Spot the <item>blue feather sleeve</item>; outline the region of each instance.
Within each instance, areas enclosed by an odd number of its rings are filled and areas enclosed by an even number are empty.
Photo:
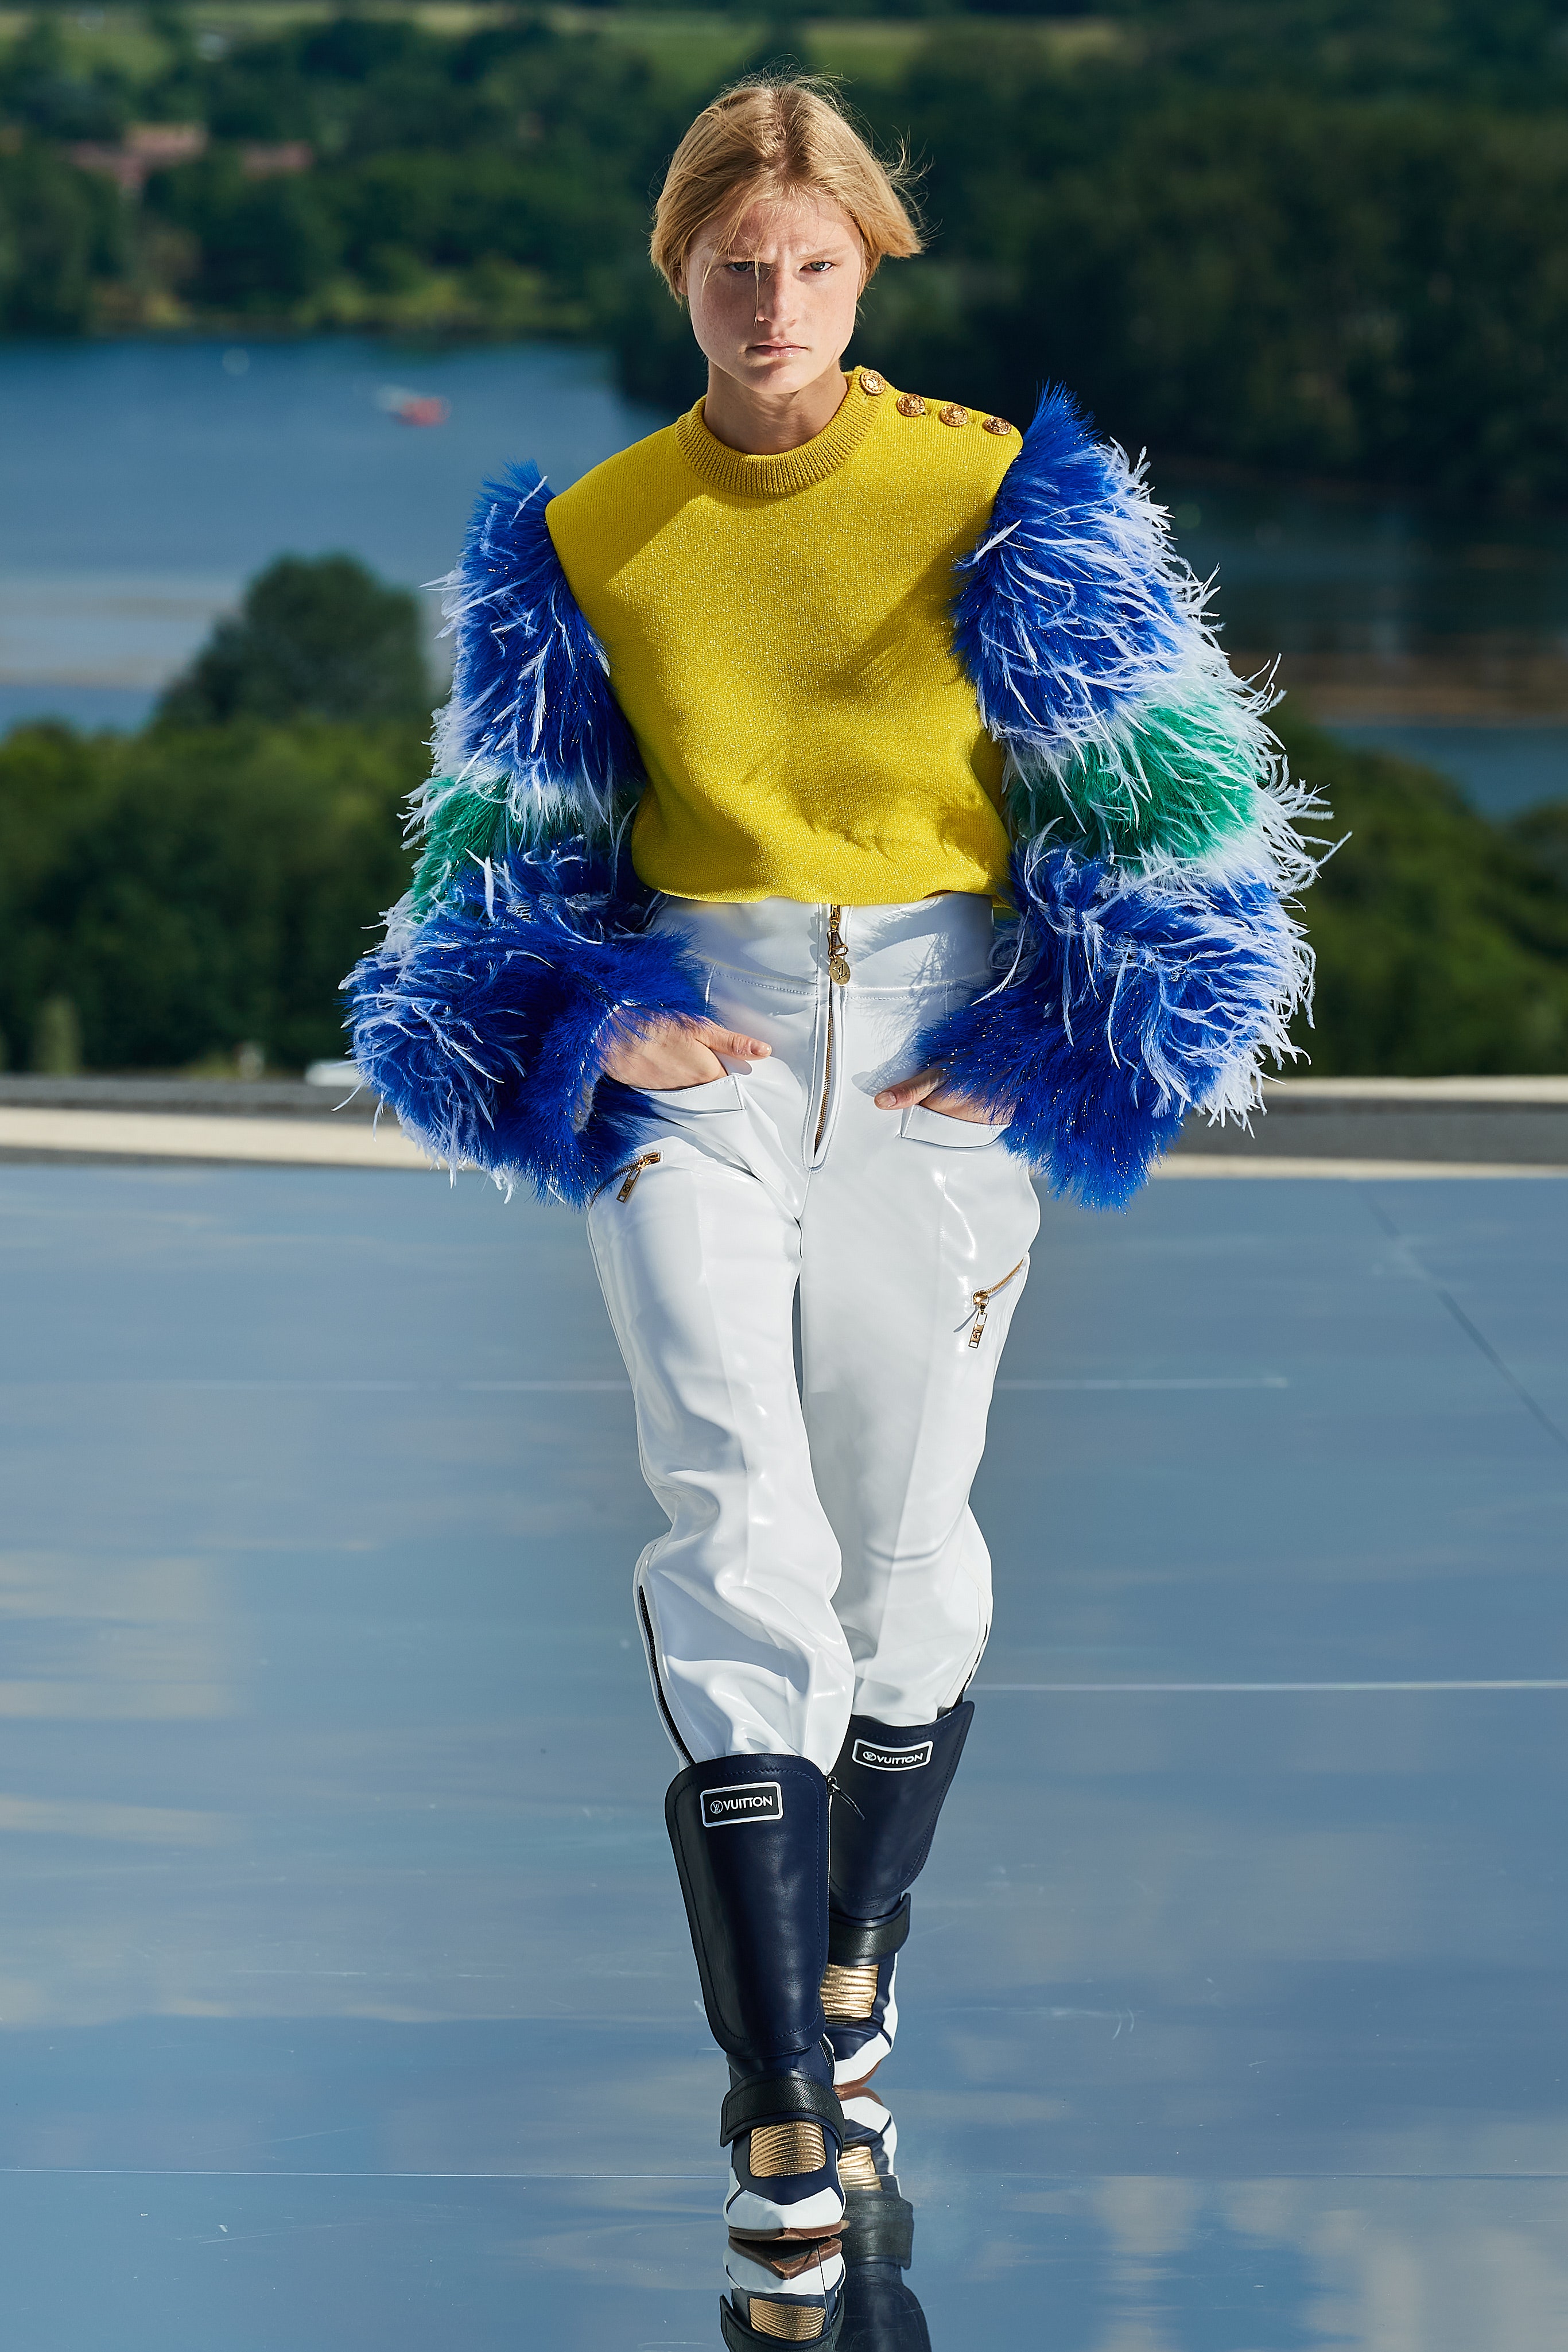
[[[636,1148],[652,1116],[648,1098],[603,1076],[608,1053],[659,1019],[704,1016],[703,982],[676,940],[636,928],[638,909],[617,890],[613,854],[585,849],[580,841],[552,852],[522,850],[479,866],[440,903],[417,919],[392,919],[384,946],[360,961],[347,982],[356,1061],[406,1130],[448,1166],[479,1165],[507,1186],[524,1180],[540,1192],[581,1206]]]
[[[612,692],[605,657],[572,593],[545,524],[545,486],[533,467],[518,467],[482,493],[458,566],[446,583],[446,613],[458,642],[452,694],[436,726],[437,774],[415,798],[412,829],[422,845],[412,889],[389,916],[384,941],[344,982],[355,1061],[410,1135],[448,1165],[477,1164],[508,1187],[525,1180],[541,1192],[582,1205],[634,1149],[652,1117],[648,1099],[605,1077],[614,1047],[663,1020],[703,1017],[702,982],[679,941],[647,928],[658,900],[632,872],[625,835],[644,778],[635,742]]]
[[[1231,674],[1205,613],[1207,592],[1170,548],[1165,518],[1121,450],[1094,442],[1067,394],[1048,392],[999,491],[984,539],[961,564],[954,635],[989,730],[1007,749],[1006,794],[1015,834],[1014,918],[1001,929],[994,988],[921,1042],[955,1087],[1010,1122],[1005,1140],[1064,1192],[1092,1206],[1122,1206],[1192,1110],[1243,1119],[1261,1103],[1260,1057],[1295,1055],[1289,1021],[1310,999],[1311,953],[1288,903],[1317,864],[1295,823],[1321,805],[1289,777],[1264,717],[1269,698]]]
[[[500,785],[514,836],[524,844],[565,829],[607,838],[627,797],[641,788],[642,771],[634,739],[611,689],[606,657],[570,589],[546,523],[547,486],[535,466],[522,465],[483,485],[458,564],[446,580],[443,612],[457,647],[451,697],[438,719],[433,749],[437,777],[460,792],[488,780]]]

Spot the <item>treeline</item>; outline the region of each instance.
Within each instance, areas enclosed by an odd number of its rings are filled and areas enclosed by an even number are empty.
[[[429,691],[413,596],[381,584],[353,558],[280,559],[252,583],[238,614],[222,621],[140,735],[86,737],[56,723],[16,730],[0,748],[0,1066],[174,1069],[256,1048],[284,1069],[342,1050],[337,984],[407,881],[402,816],[407,797],[426,773]]]
[[[0,749],[0,1061],[47,1068],[76,1049],[89,1068],[179,1068],[256,1048],[283,1069],[342,1052],[339,982],[407,881],[402,806],[426,772],[424,707],[431,693],[420,663],[413,601],[341,558],[282,561],[260,577],[139,737],[85,737],[58,725],[17,730]],[[1327,792],[1344,843],[1304,905],[1319,966],[1316,1028],[1299,1032],[1318,1075],[1568,1071],[1568,800],[1501,827],[1476,814],[1445,781],[1398,761],[1347,751],[1310,729],[1289,728],[1287,739],[1297,769]]]
[[[1023,415],[1045,378],[1074,383],[1109,430],[1160,451],[1523,501],[1568,498],[1568,38],[1550,0],[1128,0],[1091,20],[934,16],[917,35],[858,47],[852,97],[886,142],[906,139],[927,163],[928,257],[883,270],[868,300],[861,343],[893,376]],[[0,326],[28,333],[194,323],[300,331],[338,326],[589,338],[613,346],[627,389],[675,404],[697,383],[689,336],[643,257],[650,193],[682,127],[714,82],[713,42],[688,17],[658,40],[606,8],[603,31],[563,33],[525,11],[448,38],[409,20],[352,16],[219,44],[161,13],[159,68],[136,81],[41,15],[0,56]],[[83,142],[124,142],[137,121],[199,125],[207,145],[181,162],[129,161],[139,200],[79,163]],[[832,62],[833,32],[773,26],[752,55]]]

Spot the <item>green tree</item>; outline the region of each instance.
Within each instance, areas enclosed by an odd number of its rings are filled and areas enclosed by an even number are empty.
[[[1302,903],[1318,961],[1315,1025],[1297,1030],[1316,1075],[1465,1075],[1554,1072],[1568,1069],[1568,888],[1538,844],[1568,834],[1568,806],[1510,829],[1496,826],[1469,807],[1447,780],[1395,758],[1348,750],[1310,728],[1286,720],[1280,730],[1299,772],[1325,792],[1333,810],[1331,837],[1348,835]]]
[[[130,93],[123,77],[102,68],[86,74],[72,66],[59,22],[46,14],[36,15],[0,55],[0,114],[47,138],[66,140],[113,140],[120,136],[130,115]]]
[[[350,722],[416,720],[428,713],[431,692],[420,646],[418,609],[410,593],[384,585],[353,557],[333,554],[317,559],[281,557],[249,584],[238,614],[220,621],[190,669],[165,692],[156,716],[164,728],[217,726],[244,716],[278,722],[307,714]]]
[[[205,730],[86,740],[57,727],[17,731],[0,750],[0,1031],[26,1046],[60,1030],[49,1001],[68,998],[79,1020],[80,1051],[89,1068],[173,1068],[254,1041],[283,1069],[342,1050],[340,982],[407,881],[399,811],[426,767],[418,730],[405,726],[353,727],[307,719],[283,729],[246,721]]]
[[[94,279],[121,273],[127,243],[121,200],[113,185],[74,170],[47,152],[26,150],[16,154],[0,154],[0,329],[21,334],[75,334],[90,325]]]

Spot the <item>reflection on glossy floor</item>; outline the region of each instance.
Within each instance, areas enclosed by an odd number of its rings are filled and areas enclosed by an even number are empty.
[[[337,1171],[0,1169],[0,2199],[8,2341],[37,2352],[419,2352],[717,2346],[720,2064],[707,2042],[658,1802],[670,1769],[627,1618],[629,1564],[653,1521],[632,1460],[630,1406],[574,1219],[432,1179]],[[1003,1381],[978,1506],[996,1556],[999,1611],[972,1737],[901,1965],[900,2049],[879,2082],[899,2117],[898,2173],[917,2214],[911,2286],[939,2352],[1024,2342],[1045,2352],[1539,2352],[1568,2325],[1568,2100],[1560,2024],[1568,1903],[1560,1861],[1567,1698],[1568,1187],[1445,1181],[1162,1184],[1122,1220],[1049,1209]]]

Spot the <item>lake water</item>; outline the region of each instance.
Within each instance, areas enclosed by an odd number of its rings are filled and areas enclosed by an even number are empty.
[[[620,396],[595,353],[537,345],[430,352],[346,337],[242,346],[214,341],[7,346],[0,358],[0,727],[49,712],[88,726],[135,726],[253,572],[280,551],[353,551],[387,578],[416,587],[449,565],[479,479],[510,459],[533,457],[558,488],[667,419]],[[1249,662],[1283,655],[1282,679],[1305,706],[1352,740],[1384,744],[1447,772],[1493,814],[1568,794],[1568,533],[1557,521],[1431,512],[1405,500],[1237,486],[1164,470],[1156,478],[1194,566],[1219,574],[1226,642]],[[426,430],[397,423],[377,398],[394,384],[447,401],[448,421]]]
[[[49,710],[88,724],[134,725],[254,572],[279,553],[351,551],[388,579],[418,587],[450,565],[481,478],[510,459],[531,456],[562,488],[605,457],[667,420],[620,398],[593,354],[535,346],[414,354],[379,342],[336,339],[242,347],[205,342],[13,346],[0,351],[0,406],[8,426],[0,443],[0,723]],[[378,392],[395,384],[447,400],[450,419],[438,428],[409,428],[378,406]]]

